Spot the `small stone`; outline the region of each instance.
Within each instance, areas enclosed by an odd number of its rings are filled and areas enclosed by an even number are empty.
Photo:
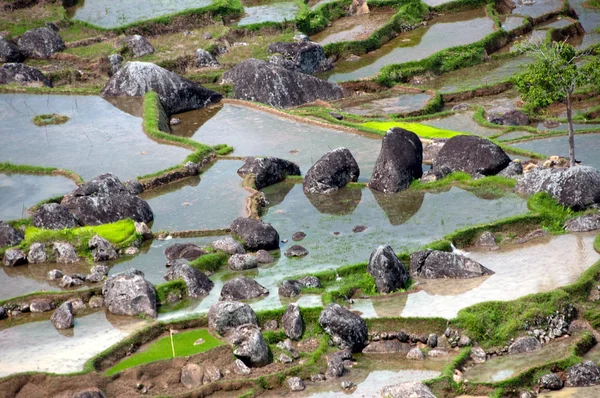
[[[250,254],[234,254],[229,258],[228,263],[229,268],[235,271],[240,271],[250,269],[257,268],[258,264],[256,257]]]
[[[348,381],[342,381],[340,385],[343,390],[350,390],[356,387],[356,384],[352,382]]]
[[[11,267],[26,264],[27,262],[27,257],[24,251],[20,249],[16,248],[10,248],[4,253],[3,264],[8,267]]]
[[[286,364],[289,363],[293,362],[293,359],[287,355],[285,354],[281,354],[278,358],[279,362]]]
[[[45,246],[41,243],[34,243],[30,246],[27,258],[28,263],[33,264],[45,263],[47,260],[47,255],[45,251]]]
[[[68,275],[64,275],[61,280],[60,285],[61,287],[66,288],[70,287],[79,286],[83,284],[83,281],[77,278],[74,278]]]
[[[486,352],[480,347],[474,347],[471,349],[471,353],[470,355],[473,362],[478,364],[486,362],[487,358]]]
[[[49,271],[47,277],[48,280],[57,280],[62,279],[64,275],[61,270],[56,269],[52,269],[54,270]]]
[[[216,366],[212,365],[209,365],[204,368],[205,373],[205,383],[207,377],[210,382],[214,382],[219,380],[222,378],[222,374],[220,370]]]
[[[428,337],[427,341],[427,345],[431,348],[435,348],[437,346],[438,342],[438,336],[435,334],[430,334]]]
[[[286,249],[285,256],[288,257],[303,257],[309,254],[308,250],[303,247],[299,245],[292,245],[287,251]]]
[[[295,241],[299,241],[303,240],[306,236],[306,233],[299,231],[301,232],[295,232],[292,236],[292,240]]]
[[[407,343],[409,340],[409,336],[406,332],[402,330],[403,331],[398,332],[398,339],[400,342]]]
[[[302,391],[305,389],[305,385],[301,378],[297,377],[290,377],[287,381],[288,386],[291,391]]]
[[[46,299],[33,299],[29,306],[31,312],[33,313],[37,313],[46,312],[52,310],[52,304],[50,300]]]
[[[104,301],[103,297],[99,296],[94,296],[90,298],[89,303],[90,308],[95,309],[103,307],[104,303]]]
[[[150,229],[145,222],[134,222],[135,229],[137,234],[141,235],[144,240],[149,240],[153,238],[153,235]]]
[[[127,255],[132,255],[130,256],[136,255],[140,253],[140,251],[137,247],[131,246],[132,247],[128,247],[125,251],[126,256]]]
[[[176,125],[178,125],[182,123],[181,119],[173,117],[172,119],[171,117],[169,124],[173,126]]]
[[[355,233],[359,233],[364,231],[368,228],[367,227],[362,225],[357,225],[359,226],[355,226],[352,231]]]
[[[53,249],[56,256],[56,261],[59,263],[74,263],[79,261],[77,254],[74,247],[69,243],[59,242],[55,242],[53,245]]]
[[[539,382],[540,388],[550,390],[560,390],[563,386],[563,382],[557,375],[553,373],[549,373],[549,374],[544,375],[540,378]]]
[[[406,358],[412,360],[418,360],[420,361],[425,359],[425,355],[423,351],[418,348],[414,348],[410,350],[407,355]]]
[[[74,300],[70,300],[70,301],[72,305],[72,310],[75,315],[77,315],[85,311],[87,307],[87,305],[80,299],[72,299]]]
[[[199,386],[203,384],[204,374],[204,369],[197,364],[189,363],[182,368],[180,379],[181,383],[187,388],[194,388]]]
[[[228,254],[234,255],[237,254],[245,254],[246,252],[242,244],[231,237],[225,237],[225,238],[214,241],[212,244],[213,249],[217,251],[222,251]]]
[[[266,251],[261,249],[262,250],[257,251],[256,254],[256,259],[259,264],[270,264],[274,262],[275,262],[275,258]]]
[[[319,279],[317,277],[311,276],[307,276],[299,279],[298,282],[300,282],[304,287],[309,288],[321,288],[322,286]]]
[[[465,335],[461,336],[458,342],[458,346],[460,347],[464,347],[472,345],[471,344],[471,339],[467,336],[463,336]]]
[[[233,367],[234,373],[235,373],[239,375],[250,375],[251,373],[251,369],[247,367],[244,363],[244,362],[239,359],[235,359]]]
[[[264,323],[264,329],[267,330],[274,330],[278,329],[278,324],[277,320],[269,320]]]

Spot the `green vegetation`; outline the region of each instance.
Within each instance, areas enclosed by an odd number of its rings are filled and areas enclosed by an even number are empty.
[[[156,293],[157,297],[157,301],[162,304],[167,302],[168,297],[170,293],[174,293],[181,297],[186,297],[187,287],[184,281],[177,279],[179,280],[174,280],[155,286]]]
[[[61,175],[71,179],[76,183],[85,183],[82,177],[70,170],[64,169],[59,169],[51,167],[45,167],[25,165],[17,165],[7,162],[0,162],[0,172],[7,173],[33,174],[36,175]]]
[[[600,233],[595,239],[594,243],[594,247],[596,251],[600,253]]]
[[[57,125],[66,123],[70,118],[67,116],[54,113],[52,114],[46,114],[36,115],[33,119],[33,123],[37,126]]]
[[[222,342],[213,336],[205,329],[183,331],[173,335],[173,344],[175,352],[175,357],[179,357],[188,356],[204,352],[222,345]],[[165,336],[151,344],[144,351],[138,352],[128,357],[106,371],[106,375],[110,376],[129,368],[149,363],[173,358],[173,352],[170,336]],[[201,339],[205,342],[195,345],[195,342]]]
[[[212,147],[215,151],[216,151],[217,155],[224,156],[229,154],[233,152],[234,150],[234,148],[233,147],[226,144],[219,144]]]
[[[409,122],[391,121],[375,121],[371,122],[362,123],[361,126],[371,129],[373,129],[385,132],[394,127],[399,127],[413,132],[423,138],[450,138],[459,135],[468,134],[466,133],[443,129],[423,124]]]
[[[418,180],[413,181],[410,188],[414,190],[434,190],[451,186],[457,186],[475,193],[477,195],[488,195],[496,197],[501,196],[516,185],[516,180],[500,176],[489,176],[478,179],[473,179],[470,174],[462,172],[453,172],[442,179],[430,182],[422,182]]]
[[[574,217],[577,213],[567,207],[561,205],[547,193],[541,192],[528,197],[528,208],[532,211],[542,216],[543,218],[542,226],[543,228],[555,233],[564,233],[564,223],[570,218]]]
[[[199,270],[205,272],[207,271],[214,272],[218,270],[222,267],[226,265],[229,257],[226,253],[218,251],[220,252],[211,253],[201,256],[189,263],[190,265]]]

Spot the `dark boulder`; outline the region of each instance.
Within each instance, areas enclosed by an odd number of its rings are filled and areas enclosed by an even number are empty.
[[[349,150],[345,148],[338,148],[323,155],[307,172],[304,180],[303,187],[305,193],[309,193],[322,194],[331,193],[346,185],[351,182],[356,182],[360,174],[359,166]]]
[[[35,28],[24,33],[18,40],[18,45],[21,52],[24,56],[30,58],[45,59],[57,52],[63,51],[65,49],[65,45],[63,41],[55,30],[44,27],[42,28]]]
[[[283,67],[255,59],[249,59],[242,62],[224,74],[222,78],[223,83],[233,85],[233,98],[264,103],[279,108],[286,108],[296,106],[315,101],[319,99],[324,100],[333,100],[342,98],[343,94],[342,88],[336,84],[328,82],[306,74],[289,70]]]
[[[372,252],[368,264],[367,271],[375,280],[377,291],[381,293],[389,293],[405,287],[409,277],[408,271],[402,262],[398,258],[391,247],[382,245]]]
[[[423,163],[432,164],[442,148],[449,139],[431,139],[423,148]]]
[[[195,61],[196,67],[200,68],[213,67],[219,67],[220,63],[216,59],[211,53],[205,50],[201,49],[197,49],[195,55]]]
[[[274,157],[259,158],[251,157],[247,157],[244,165],[236,172],[243,177],[249,174],[253,174],[255,177],[255,183],[256,189],[260,190],[266,187],[282,181],[289,175],[297,176],[301,175],[299,166],[292,162],[282,159]]]
[[[258,323],[256,315],[250,306],[243,303],[231,301],[220,301],[211,306],[208,313],[208,321],[209,327],[221,335],[224,335],[241,325],[248,324],[258,325]]]
[[[328,70],[332,68],[331,62],[329,62],[321,45],[310,41],[303,41],[299,42],[276,42],[269,45],[267,51],[271,53],[278,53],[282,55],[284,60],[289,62],[284,62],[288,69],[300,72],[307,74],[311,74]]]
[[[567,387],[583,387],[599,385],[600,383],[600,368],[593,362],[588,360],[581,363],[574,365],[567,369]]]
[[[127,188],[118,177],[111,173],[105,173],[97,176],[75,189],[71,194],[66,197],[93,196],[108,196],[125,194],[129,194]]]
[[[156,294],[154,286],[149,282],[144,279],[144,274],[140,271],[132,269],[131,270],[113,275],[108,278],[104,284],[102,290],[106,306],[110,312],[116,315],[124,315],[133,316],[144,315],[155,318],[157,314],[156,309]]]
[[[368,330],[366,322],[359,316],[337,304],[330,304],[322,311],[319,317],[319,323],[326,333],[330,335],[334,343],[344,349],[349,349],[355,352],[360,352],[364,347],[368,341]]]
[[[142,185],[136,180],[128,180],[123,183],[128,193],[132,195],[138,195],[142,193],[143,193],[144,189]]]
[[[110,223],[129,218],[138,222],[150,222],[154,216],[150,207],[146,201],[137,196],[127,194],[125,195],[118,195],[94,197],[90,196],[77,196],[61,203],[71,210],[79,220],[82,225],[98,225]]]
[[[513,109],[509,109],[500,107],[499,108],[495,108],[486,113],[486,119],[491,123],[500,125],[515,126],[525,126],[529,124],[529,119],[527,115],[521,111]]]
[[[304,326],[302,317],[300,311],[298,304],[289,304],[282,318],[282,326],[287,337],[293,340],[299,340],[303,334]]]
[[[509,346],[508,351],[509,354],[520,354],[537,350],[541,349],[542,347],[539,341],[535,337],[529,336],[524,336],[518,338]]]
[[[369,183],[370,188],[377,191],[387,193],[394,193],[407,188],[413,180],[421,177],[423,173],[422,171],[423,149],[422,144],[419,138],[415,133],[399,128],[392,128],[387,132],[382,141],[381,150],[375,165],[372,176]]]
[[[112,54],[108,56],[108,60],[111,66],[110,73],[109,75],[112,76],[120,69],[123,61],[123,57],[119,54]]]
[[[165,255],[169,261],[174,261],[180,259],[184,259],[190,261],[192,261],[203,255],[207,254],[207,252],[198,246],[192,243],[175,243],[165,249]]]
[[[133,35],[125,38],[124,43],[126,47],[132,54],[136,58],[138,58],[146,55],[153,54],[155,50],[148,40],[144,37],[140,35]]]
[[[301,293],[301,289],[305,286],[302,283],[296,280],[284,280],[279,287],[278,292],[280,296],[287,297],[291,298],[297,296]]]
[[[161,103],[167,113],[173,114],[206,107],[221,100],[222,94],[209,90],[152,63],[138,62],[128,62],[114,74],[102,90],[101,95],[105,97],[128,96],[140,97],[149,91],[155,91],[159,95]]]
[[[118,258],[118,254],[112,244],[107,240],[98,235],[94,235],[88,242],[88,247],[91,251],[94,262],[107,261],[114,260]]]
[[[311,288],[321,288],[322,286],[319,279],[317,277],[313,276],[307,276],[299,279],[299,281],[304,287]]]
[[[65,329],[71,328],[74,326],[74,322],[73,307],[71,302],[67,301],[60,305],[55,311],[52,315],[50,319],[55,328],[60,330]]]
[[[537,168],[523,175],[518,181],[515,190],[518,193],[529,195],[539,192],[546,192],[564,206],[572,207],[576,210],[583,209],[589,206],[600,202],[600,171],[590,166],[577,166],[566,169],[560,168]]]
[[[254,280],[243,276],[239,276],[224,283],[221,291],[219,300],[224,301],[230,301],[252,299],[268,295],[269,291],[264,287]]]
[[[67,228],[73,228],[78,226],[78,223],[76,219],[67,208],[57,203],[48,203],[41,206],[36,210],[32,217],[33,226],[40,228],[53,230],[57,230]]]
[[[212,281],[202,272],[187,264],[179,263],[175,263],[167,272],[163,278],[168,281],[179,279],[183,280],[186,285],[187,296],[194,298],[204,297],[209,294],[214,285]]]
[[[539,382],[540,388],[548,390],[560,390],[563,386],[563,382],[556,374],[552,373],[550,373],[543,375],[539,380]]]
[[[499,173],[497,174],[500,176],[510,178],[517,178],[521,175],[523,174],[523,166],[521,162],[519,161],[511,161],[507,167]]]
[[[327,370],[325,376],[328,379],[338,378],[342,376],[345,370],[343,361],[344,355],[340,352],[336,352],[326,356],[327,362]]]
[[[600,214],[588,214],[571,219],[566,222],[564,227],[566,231],[573,232],[585,232],[592,231],[600,229]]]
[[[434,250],[427,250],[418,252],[412,253],[410,257],[410,264],[411,274],[419,277],[428,279],[447,278],[453,278],[460,279],[478,277],[495,273],[477,262],[466,257],[458,254]]]
[[[509,165],[510,159],[500,147],[489,140],[477,136],[459,135],[448,140],[438,154],[433,164],[433,170],[441,170],[446,167],[451,171],[462,171],[474,175],[480,174],[485,176],[497,174]]]
[[[243,242],[245,247],[249,250],[255,251],[260,249],[267,250],[277,249],[279,246],[279,234],[271,224],[264,223],[260,220],[240,217],[233,221],[230,227],[232,234],[240,238]]]
[[[0,67],[0,84],[4,84],[17,83],[23,85],[37,85],[42,84],[48,87],[52,87],[52,83],[50,81],[43,73],[36,69],[20,63],[7,63]]]
[[[20,265],[27,264],[27,258],[26,254],[22,249],[16,248],[10,248],[4,253],[3,260],[3,264],[8,267],[12,267]]]
[[[0,63],[21,62],[25,59],[23,55],[16,44],[11,40],[7,38],[0,36]]]
[[[251,367],[261,367],[267,365],[269,362],[269,349],[258,327],[253,324],[247,324],[237,327],[234,333],[230,336],[229,341],[236,346],[233,352],[236,357],[241,360],[247,365]]]
[[[19,231],[10,226],[10,225],[0,221],[0,248],[7,246],[14,246],[19,244],[24,238],[23,234]]]
[[[102,391],[97,388],[92,388],[90,389],[82,390],[75,393],[72,397],[73,398],[106,398],[106,396]],[[65,2],[65,0],[62,1]]]

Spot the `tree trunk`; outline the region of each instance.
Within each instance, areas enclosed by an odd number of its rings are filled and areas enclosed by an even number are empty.
[[[574,129],[573,127],[572,114],[571,96],[572,95],[568,94],[566,100],[566,108],[568,124],[569,136],[569,161],[570,167],[576,166],[575,157]]]

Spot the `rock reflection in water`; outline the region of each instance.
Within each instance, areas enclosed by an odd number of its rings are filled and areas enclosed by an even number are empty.
[[[362,188],[350,188],[346,187],[330,194],[313,194],[307,193],[306,196],[310,202],[321,214],[340,215],[345,215],[352,214],[356,209],[362,198]]]
[[[200,127],[202,127],[205,123],[216,115],[223,108],[223,104],[220,103],[200,109],[186,112],[175,115],[182,123],[170,127],[173,134],[184,137],[192,137]]]
[[[378,204],[386,215],[390,224],[396,226],[404,224],[412,217],[419,212],[425,198],[425,193],[421,192],[414,192],[409,190],[391,194],[385,194],[377,191],[371,190],[374,197]]]

